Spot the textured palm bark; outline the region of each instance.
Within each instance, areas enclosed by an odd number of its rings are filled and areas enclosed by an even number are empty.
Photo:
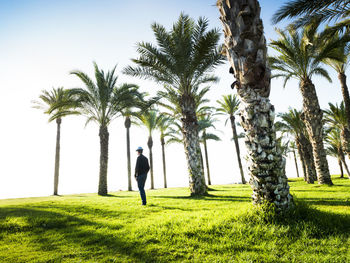
[[[315,88],[313,84],[310,79],[300,81],[300,89],[302,94],[303,100],[303,108],[304,120],[309,137],[313,150],[313,156],[317,174],[319,184],[325,184],[332,185],[332,181],[330,175],[329,169],[323,142],[323,127],[322,118],[323,114],[320,108]]]
[[[349,157],[350,155],[350,133],[348,128],[346,127],[342,130],[341,131],[341,139],[342,149],[346,152]]]
[[[128,178],[128,191],[132,191],[131,173],[131,164],[130,147],[130,133],[131,121],[129,116],[126,116],[124,124],[126,129],[126,136],[127,154],[127,160]]]
[[[203,140],[203,142],[205,155],[206,165],[207,171],[207,175],[208,185],[211,185],[210,171],[209,166],[208,152],[207,147],[207,143],[205,138]],[[204,130],[204,136],[202,137],[206,137],[205,136],[206,134]]]
[[[188,95],[184,94],[181,99],[181,103],[182,119],[181,117],[185,152],[187,162],[189,177],[189,186],[191,195],[203,195],[207,193],[207,189],[204,178],[203,169],[201,162],[201,153],[199,141],[198,128],[198,122],[197,122],[195,102],[194,98]]]
[[[165,151],[165,142],[164,138],[161,138],[162,155],[163,170],[164,184],[164,188],[167,188],[167,183],[166,170],[166,166]]]
[[[344,178],[344,174],[342,164],[342,162],[340,158],[338,158],[338,164],[340,168],[340,178]]]
[[[344,151],[343,151],[342,147],[340,147],[338,153],[338,155],[340,159],[344,166],[349,178],[350,178],[350,173],[347,165],[345,159]]]
[[[61,118],[57,118],[56,121],[57,127],[56,142],[55,161],[54,180],[54,191],[53,195],[58,195],[58,191],[59,175],[60,156],[60,138],[61,122],[62,122]]]
[[[239,166],[241,178],[242,184],[246,184],[246,180],[245,179],[242,165],[241,160],[239,144],[238,139],[236,127],[235,122],[235,118],[232,114],[232,116],[230,116],[231,126],[233,134],[233,138],[234,140],[236,151],[237,159]]]
[[[289,191],[289,187],[286,176],[284,172],[285,166],[285,161],[280,150],[276,147],[276,134],[274,126],[274,120],[275,116],[274,107],[269,100],[271,72],[268,66],[266,42],[263,32],[263,25],[260,16],[260,7],[258,1],[254,0],[218,0],[217,4],[221,14],[221,20],[224,26],[226,54],[232,68],[236,81],[233,86],[237,87],[237,93],[241,101],[240,110],[241,124],[245,132],[245,142],[248,153],[250,181],[253,191],[252,199],[254,204],[261,204],[266,202],[274,203],[277,211],[283,211],[293,206],[293,199]]]
[[[151,189],[154,189],[154,179],[153,174],[154,176],[153,170],[154,172],[153,165],[153,151],[152,153],[153,141],[152,136],[149,136],[147,144],[149,149],[150,166],[151,183]]]
[[[350,130],[350,99],[349,92],[346,81],[346,76],[344,73],[340,73],[338,74],[338,78],[339,80],[341,85],[341,89],[345,106],[346,113],[347,117],[347,126]],[[349,145],[349,140],[348,143],[347,145]]]
[[[109,135],[108,128],[104,126],[100,126],[99,132],[100,142],[100,166],[99,177],[98,194],[103,196],[107,195],[108,192],[107,187],[107,180],[108,160],[108,153],[109,139]]]
[[[300,161],[302,165],[304,181],[307,181],[307,174],[305,160],[304,154],[301,147],[300,139],[298,138],[296,138],[296,142],[297,148],[299,155]]]
[[[299,139],[300,146],[304,161],[306,170],[306,182],[310,184],[312,184],[317,180],[317,176],[313,157],[313,152],[312,145],[304,134],[300,134]]]
[[[291,151],[293,152],[293,154],[296,170],[298,179],[299,177],[299,172],[297,160],[295,150]]]

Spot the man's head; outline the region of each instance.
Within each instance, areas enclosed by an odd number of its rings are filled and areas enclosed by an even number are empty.
[[[143,153],[143,148],[142,147],[138,147],[136,150],[139,156],[140,155]]]

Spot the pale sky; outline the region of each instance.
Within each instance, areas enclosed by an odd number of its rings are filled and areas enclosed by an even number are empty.
[[[157,22],[169,28],[177,19],[181,11],[196,19],[200,16],[206,16],[210,21],[210,27],[222,27],[214,0],[137,0],[131,1],[109,0],[54,0],[50,1],[38,0],[0,0],[0,110],[1,116],[0,143],[0,198],[7,198],[51,195],[53,191],[53,181],[56,123],[47,123],[48,117],[38,110],[31,108],[31,101],[38,98],[42,89],[48,90],[62,86],[66,88],[83,87],[82,83],[75,76],[69,75],[69,71],[77,69],[84,71],[92,77],[93,70],[92,61],[96,61],[100,68],[106,71],[118,64],[119,83],[125,82],[138,84],[142,90],[152,94],[162,87],[154,83],[122,75],[121,70],[131,63],[130,59],[136,57],[135,44],[140,41],[155,42],[150,26],[152,22]],[[85,118],[81,116],[65,117],[62,122],[61,141],[61,157],[59,194],[90,192],[97,192],[99,164],[99,148],[98,125],[90,124],[84,129]],[[212,184],[222,184],[239,182],[240,178],[230,126],[224,126],[224,117],[217,125],[222,142],[208,142]],[[109,129],[110,134],[108,180],[109,191],[126,190],[127,183],[125,129],[121,118],[112,123]],[[166,148],[168,181],[168,187],[188,186],[188,178],[183,145],[171,145]],[[277,112],[286,111],[289,106],[301,108],[302,103],[297,81],[291,81],[283,91],[281,80],[273,80],[270,99]],[[321,79],[314,79],[321,106],[326,107],[329,102],[340,102],[342,98],[336,74],[330,69],[333,84]],[[212,86],[209,96],[212,106],[224,94],[232,93],[230,85],[234,79],[228,73],[229,64],[225,63],[214,72],[221,78],[220,82]],[[270,21],[272,14],[285,0],[260,0],[267,41],[276,37]],[[163,185],[159,133],[155,132],[153,137],[154,143],[155,187],[160,189]],[[139,146],[147,147],[147,132],[145,128],[131,127],[132,168],[136,158],[135,149]],[[287,159],[287,176],[294,177],[296,173],[292,159]],[[331,173],[340,173],[335,160],[329,158]],[[241,143],[242,159],[245,152],[243,139]],[[132,189],[137,190],[135,181]],[[147,179],[146,188],[151,184]],[[149,154],[146,148],[145,155]]]

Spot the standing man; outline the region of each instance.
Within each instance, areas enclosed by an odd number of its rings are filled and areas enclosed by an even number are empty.
[[[136,163],[135,172],[135,178],[138,184],[138,189],[139,187],[140,194],[142,201],[142,205],[146,205],[146,196],[144,188],[147,177],[147,174],[150,168],[147,157],[146,157],[141,153],[143,153],[143,149],[142,147],[138,147],[136,151],[137,151],[138,155]]]

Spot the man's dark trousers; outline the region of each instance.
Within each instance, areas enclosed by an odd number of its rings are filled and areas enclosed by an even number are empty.
[[[142,200],[142,204],[145,205],[146,205],[146,196],[144,188],[147,177],[147,173],[143,174],[139,174],[141,175],[137,176],[138,189],[139,187],[140,195]]]

